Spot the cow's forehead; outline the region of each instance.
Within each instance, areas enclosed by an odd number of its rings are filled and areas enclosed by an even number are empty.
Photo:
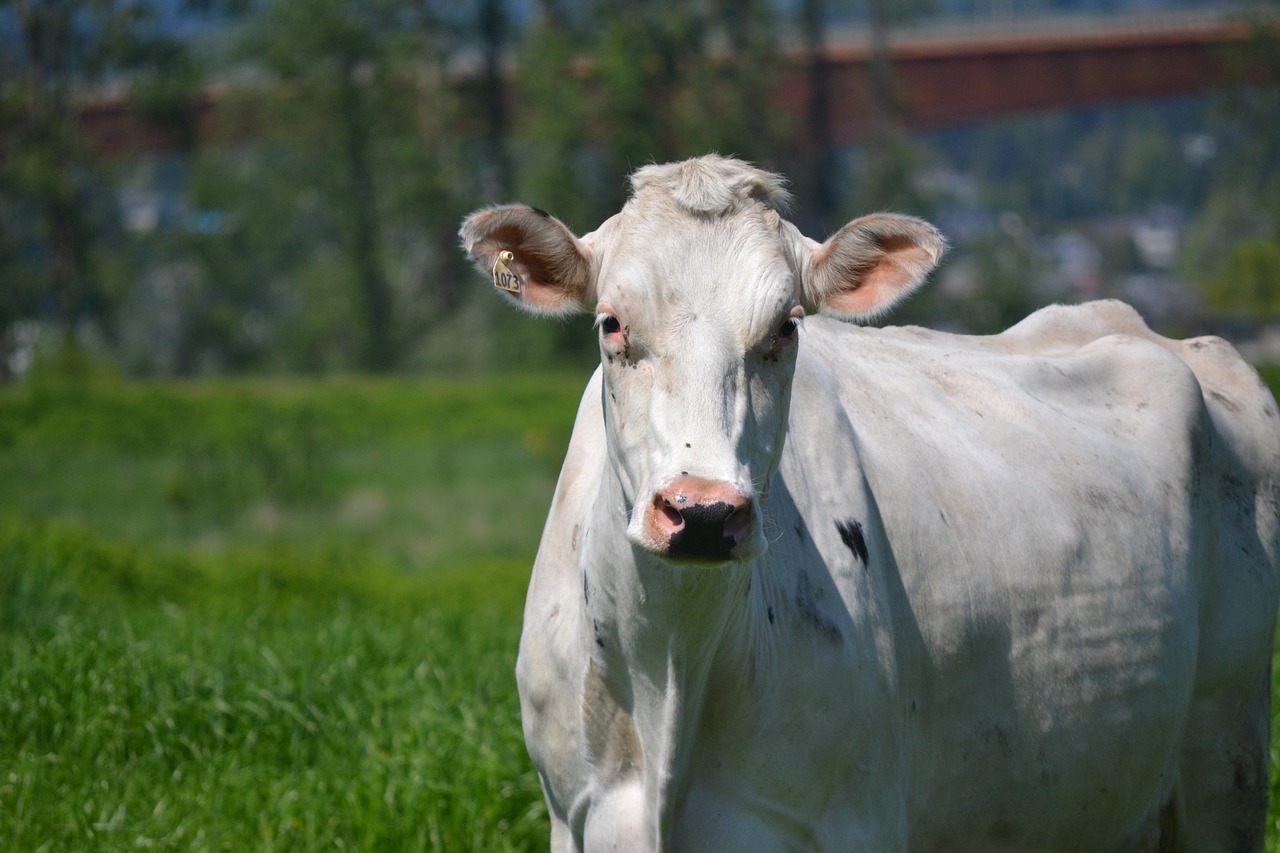
[[[698,315],[732,325],[745,335],[751,335],[761,323],[768,324],[795,299],[792,262],[780,232],[777,214],[758,204],[723,215],[701,216],[632,201],[617,218],[601,257],[599,294],[601,301],[639,316],[634,319],[661,321],[675,313]]]

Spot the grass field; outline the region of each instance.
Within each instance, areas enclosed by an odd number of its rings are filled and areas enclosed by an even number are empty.
[[[251,381],[155,384],[43,381],[0,392],[0,851],[129,850],[538,850],[546,847],[546,817],[535,775],[524,751],[512,672],[528,573],[584,377],[565,375],[460,382],[397,380]],[[1268,849],[1274,851],[1278,810],[1273,806]]]
[[[353,381],[180,384],[48,383],[0,394],[0,850],[529,850],[546,848],[547,826],[537,780],[524,751],[512,672],[528,572],[584,376],[467,382]]]

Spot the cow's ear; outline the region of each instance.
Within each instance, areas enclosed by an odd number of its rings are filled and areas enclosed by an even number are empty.
[[[936,265],[945,249],[945,240],[931,224],[915,218],[893,214],[876,214],[857,219],[847,224],[823,244],[809,242],[807,262],[802,265],[802,299],[808,310],[825,312],[845,319],[870,320],[882,314],[921,285],[927,275]]]
[[[591,294],[591,265],[587,247],[560,221],[538,209],[519,205],[482,209],[465,218],[459,233],[463,247],[473,263],[505,295],[521,307],[533,313],[561,316],[583,311]]]

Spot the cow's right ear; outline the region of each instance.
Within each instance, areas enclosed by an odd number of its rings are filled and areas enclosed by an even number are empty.
[[[479,210],[465,219],[459,232],[463,247],[474,264],[505,295],[522,308],[536,314],[563,316],[585,310],[592,291],[589,250],[563,223],[543,211],[526,206],[512,205]]]

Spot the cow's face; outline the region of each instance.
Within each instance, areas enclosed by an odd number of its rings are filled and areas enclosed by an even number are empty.
[[[628,505],[627,536],[635,547],[673,562],[715,564],[757,556],[767,546],[760,511],[781,456],[792,379],[806,311],[824,310],[856,319],[878,313],[918,285],[942,252],[942,240],[928,224],[904,217],[884,215],[855,220],[822,245],[803,237],[775,211],[783,196],[776,177],[730,160],[707,159],[641,170],[633,179],[635,194],[624,210],[590,235],[577,239],[558,221],[528,207],[508,207],[476,212],[462,226],[463,243],[480,268],[519,289],[506,291],[524,307],[539,313],[594,312],[604,375],[604,409],[610,457]]]
[[[672,559],[717,562],[756,555],[766,547],[759,507],[777,466],[785,430],[788,397],[803,316],[792,259],[780,235],[778,218],[759,206],[734,216],[663,223],[635,204],[613,221],[601,260],[595,308],[604,375],[606,429],[611,456],[631,507],[628,537],[640,548]]]

